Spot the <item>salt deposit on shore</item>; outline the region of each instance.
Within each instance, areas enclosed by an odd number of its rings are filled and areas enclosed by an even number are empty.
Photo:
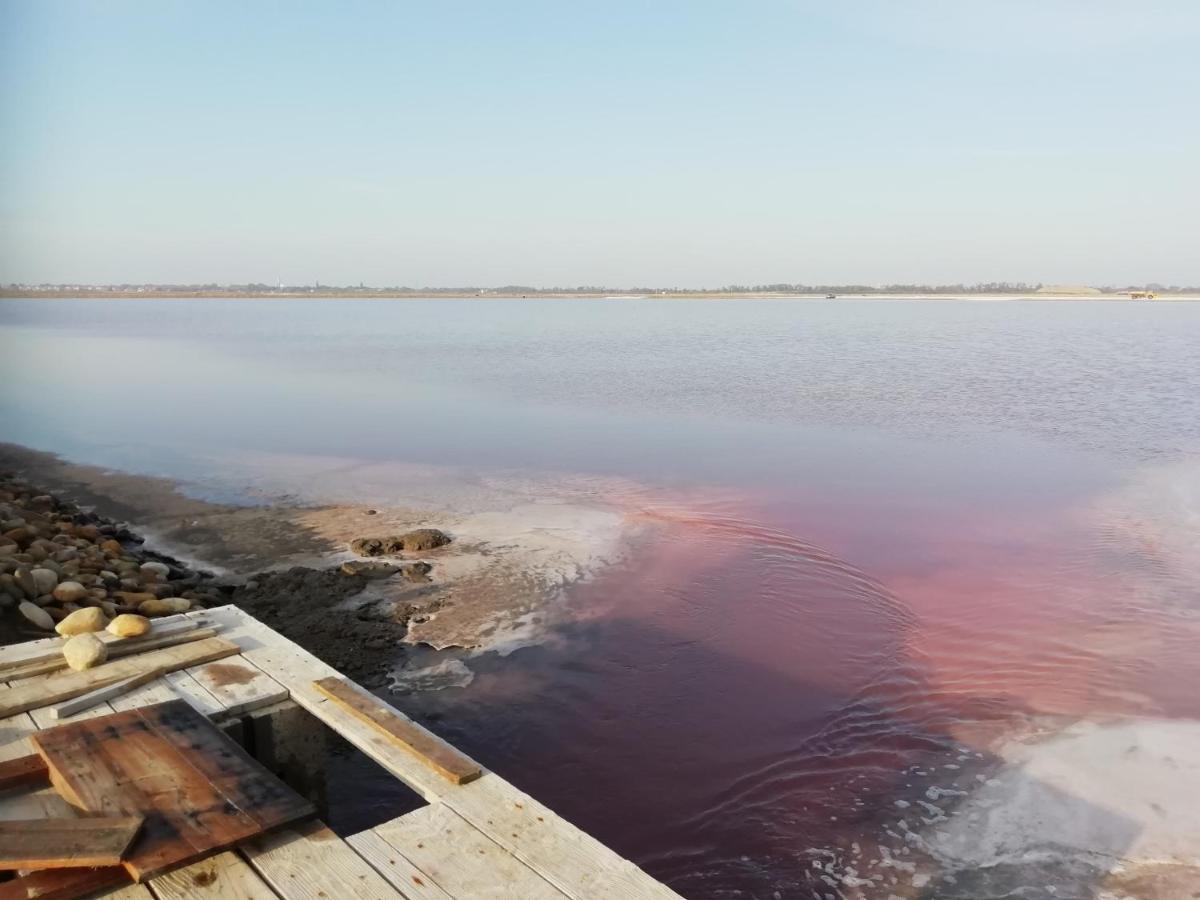
[[[925,836],[926,847],[945,872],[958,873],[957,897],[965,890],[987,891],[986,896],[1003,896],[1005,888],[1028,884],[1030,871],[1042,871],[1045,884],[1056,897],[1143,896],[1141,891],[1153,887],[1155,898],[1194,897],[1200,881],[1200,722],[1147,719],[1101,723],[1082,721],[1049,735],[1005,742],[996,752],[1007,764],[965,798],[948,821],[939,824]]]
[[[416,582],[392,578],[343,603],[346,615],[358,614],[367,603],[401,605],[409,612],[407,641],[431,646],[507,651],[538,640],[554,611],[552,601],[564,586],[620,558],[630,527],[619,510],[583,499],[535,497],[527,485],[459,485],[439,507],[420,509],[396,502],[396,476],[403,475],[430,501],[442,479],[384,466],[355,466],[353,485],[342,492],[363,505],[331,502],[339,493],[338,473],[348,471],[345,460],[294,460],[289,468],[263,461],[264,478],[255,484],[265,499],[285,484],[278,474],[284,468],[291,483],[313,483],[311,506],[299,501],[252,506],[214,503],[185,495],[176,482],[69,463],[52,455],[5,444],[0,450],[0,464],[45,487],[67,494],[105,514],[134,522],[150,544],[180,560],[208,567],[235,581],[269,570],[283,570],[297,566],[323,568],[357,558],[349,544],[362,536],[395,534],[427,525],[453,534],[453,544],[418,555],[432,566],[427,578]],[[372,491],[378,502],[365,503]]]

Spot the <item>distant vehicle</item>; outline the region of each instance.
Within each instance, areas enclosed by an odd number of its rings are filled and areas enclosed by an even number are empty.
[[[1156,294],[1151,291],[1130,291],[1129,295],[1131,299],[1141,299],[1152,300],[1156,299]]]
[[[831,293],[826,294],[826,299],[836,299],[838,295]]]

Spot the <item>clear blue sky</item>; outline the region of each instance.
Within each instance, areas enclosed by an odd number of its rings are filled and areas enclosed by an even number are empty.
[[[1025,280],[1088,283],[1200,283],[1200,2],[1030,0],[683,2],[228,2],[0,0],[0,281],[265,281],[423,285],[507,284],[718,285],[731,283]]]

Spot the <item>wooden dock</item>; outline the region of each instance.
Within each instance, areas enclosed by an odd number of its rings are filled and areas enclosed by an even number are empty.
[[[139,883],[97,892],[95,896],[132,900],[172,900],[176,898],[326,900],[333,898],[435,900],[477,898],[607,900],[661,900],[679,895],[495,774],[481,768],[387,704],[340,678],[335,670],[237,608],[229,606],[171,617],[200,619],[238,647],[240,654],[168,672],[151,682],[66,718],[52,717],[52,701],[0,720],[0,763],[25,757],[33,751],[30,735],[58,725],[181,699],[216,723],[228,725],[232,733],[247,717],[314,718],[349,742],[422,797],[428,805],[343,840],[315,818],[238,844],[234,848]],[[14,790],[0,797],[0,819],[70,818],[76,813],[53,789]],[[59,638],[0,647],[0,666],[34,658],[62,645]],[[0,691],[28,690],[53,675],[42,674],[0,685]]]

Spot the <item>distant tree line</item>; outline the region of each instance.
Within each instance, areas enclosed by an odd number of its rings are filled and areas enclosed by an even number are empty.
[[[96,293],[140,293],[189,295],[256,294],[316,294],[330,296],[383,294],[425,296],[473,294],[483,296],[491,294],[517,295],[678,294],[935,294],[1028,294],[1038,291],[1044,285],[1019,282],[991,282],[971,284],[893,284],[877,285],[855,284],[814,284],[780,283],[749,285],[728,285],[717,288],[689,288],[674,286],[611,287],[595,285],[563,287],[538,287],[526,285],[434,287],[343,285],[327,285],[316,282],[306,285],[274,285],[263,283],[221,284],[211,282],[192,284],[79,284],[61,283],[21,284],[11,283],[0,289],[9,295],[24,292]],[[1151,283],[1146,285],[1106,286],[1097,289],[1108,295],[1147,290],[1162,294],[1200,294],[1200,286],[1166,285]]]

